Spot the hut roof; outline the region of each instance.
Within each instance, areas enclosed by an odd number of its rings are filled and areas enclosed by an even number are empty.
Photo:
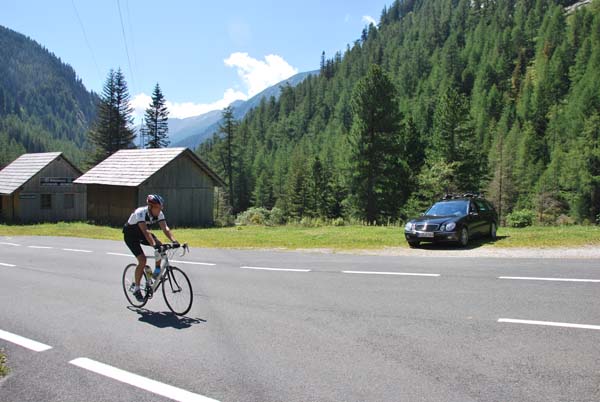
[[[25,184],[49,164],[58,158],[62,158],[69,164],[79,173],[81,171],[65,158],[63,157],[61,152],[48,152],[46,153],[32,153],[24,154],[19,157],[0,171],[0,194],[10,195],[17,189]]]
[[[217,186],[224,186],[222,179],[215,173],[193,152],[187,148],[158,148],[154,149],[135,149],[119,150],[78,178],[74,182],[80,184],[96,184],[137,187],[169,163],[182,154],[186,154],[195,163],[210,177],[211,177]]]

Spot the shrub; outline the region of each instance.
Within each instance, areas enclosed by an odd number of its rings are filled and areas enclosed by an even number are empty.
[[[518,210],[511,213],[507,215],[506,220],[507,225],[511,227],[520,228],[530,226],[532,225],[535,217],[535,212],[528,210]]]
[[[344,226],[345,224],[345,222],[343,218],[339,217],[334,219],[331,222],[332,226]]]
[[[236,224],[241,225],[263,225],[267,224],[269,217],[269,212],[267,209],[260,207],[253,207],[243,212],[238,215],[236,220]]]
[[[573,225],[575,224],[575,220],[572,218],[568,216],[563,214],[564,215],[560,215],[556,220],[556,224],[559,225]]]
[[[286,223],[286,220],[282,210],[280,208],[274,207],[270,212],[268,223],[270,225],[282,225]]]

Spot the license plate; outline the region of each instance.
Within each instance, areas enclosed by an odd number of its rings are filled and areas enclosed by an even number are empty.
[[[432,238],[434,237],[434,233],[432,232],[417,232],[417,236],[419,237],[428,238]]]

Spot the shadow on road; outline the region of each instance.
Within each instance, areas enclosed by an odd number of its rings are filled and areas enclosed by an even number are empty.
[[[510,236],[496,236],[498,237],[494,240],[487,238],[477,238],[471,239],[466,247],[460,247],[455,244],[447,243],[423,243],[419,245],[419,249],[444,251],[451,250],[469,250],[476,249],[482,246],[490,244],[494,244],[508,238]]]
[[[139,309],[128,305],[128,309],[135,312],[140,315],[139,320],[159,328],[167,328],[184,329],[196,324],[206,323],[206,320],[198,318],[180,317],[170,312],[156,312],[144,309]]]

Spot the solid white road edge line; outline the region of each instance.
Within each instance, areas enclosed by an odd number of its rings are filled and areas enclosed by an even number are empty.
[[[0,242],[0,245],[4,245],[15,246],[21,246],[20,244],[12,243],[4,242]]]
[[[296,269],[276,268],[260,267],[246,266],[242,266],[240,268],[245,269],[262,270],[273,271],[277,271],[298,272],[309,272],[312,270],[308,269]]]
[[[39,352],[47,350],[52,348],[52,347],[36,341],[31,340],[27,338],[1,330],[0,331],[0,338],[13,343],[34,351]]]
[[[416,276],[435,277],[439,277],[440,275],[441,274],[437,274],[415,273],[393,272],[386,272],[366,271],[341,271],[342,273],[353,274],[363,274],[384,275],[390,275],[411,276]]]
[[[0,263],[0,266],[11,267],[15,267],[15,265],[6,263]]]
[[[498,323],[510,323],[523,324],[536,325],[547,326],[562,327],[583,329],[587,329],[600,330],[600,325],[593,325],[577,324],[569,323],[551,322],[541,321],[525,320],[513,319],[502,318],[498,319]]]
[[[54,247],[46,246],[27,246],[28,248],[39,249],[51,249]]]
[[[90,253],[93,252],[89,250],[77,249],[64,248],[62,250],[66,251],[77,252]]]
[[[68,362],[74,365],[80,367],[116,380],[148,391],[177,401],[190,401],[213,402],[218,402],[216,400],[172,386],[153,380],[101,363],[87,358],[78,358]]]
[[[553,281],[576,282],[583,282],[600,283],[600,280],[592,279],[586,279],[564,278],[553,278],[531,277],[505,277],[504,276],[497,278],[500,279],[523,280],[528,280],[549,281]]]
[[[181,264],[200,265],[210,266],[214,266],[217,264],[213,263],[194,262],[186,261],[172,260],[170,261],[176,263]]]

